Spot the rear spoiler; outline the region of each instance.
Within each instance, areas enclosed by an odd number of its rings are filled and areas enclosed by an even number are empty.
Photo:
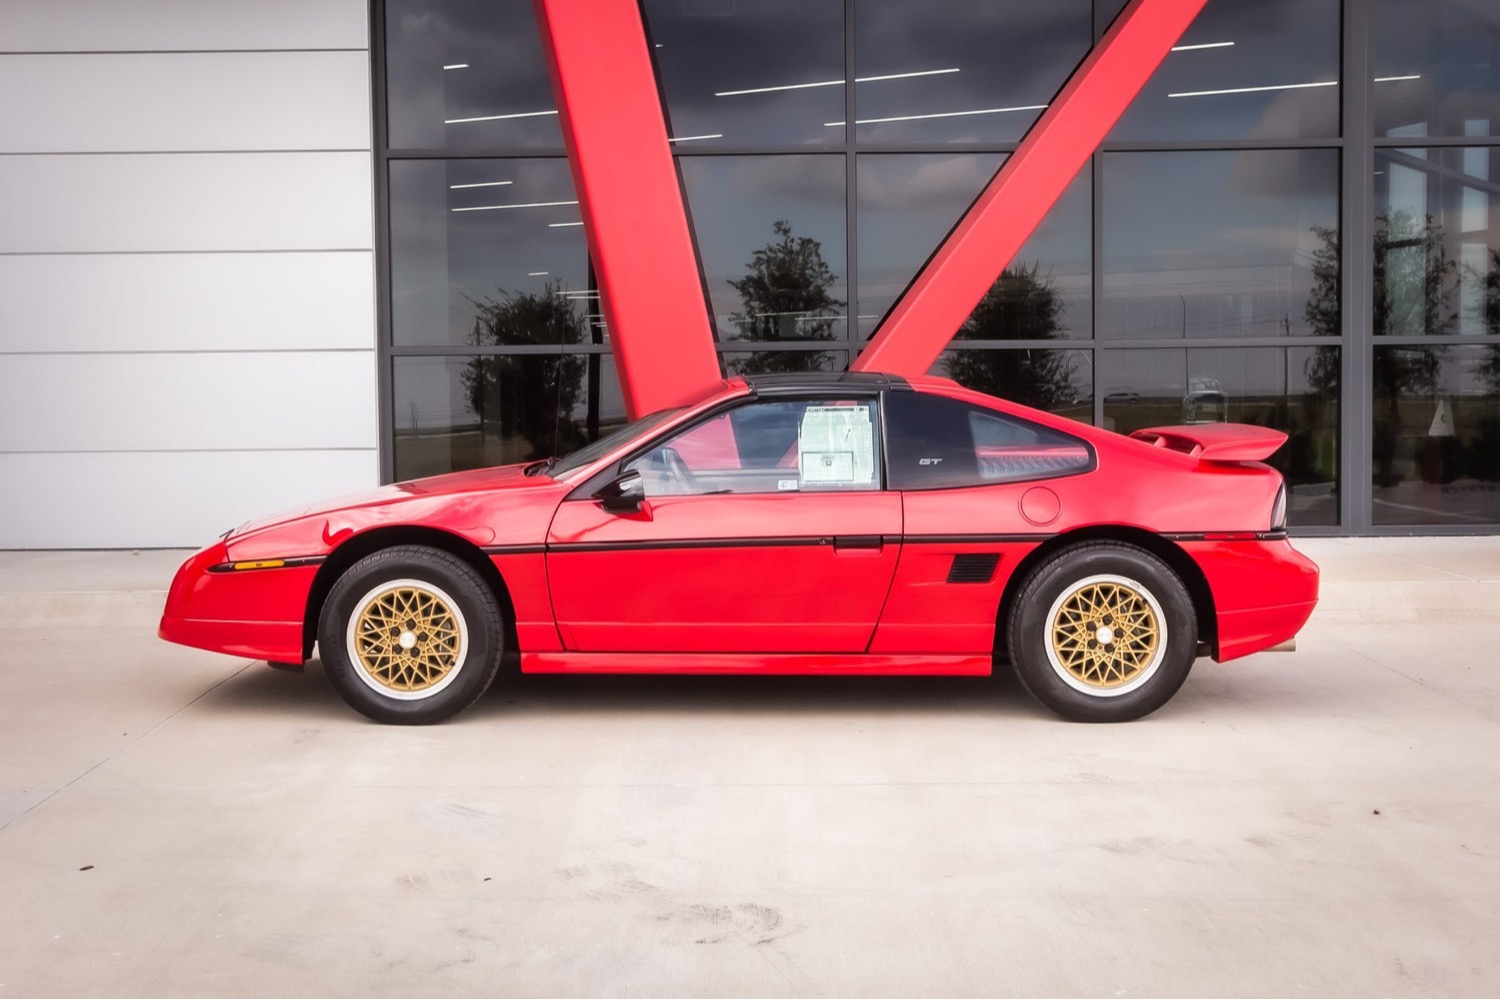
[[[1158,427],[1136,431],[1129,435],[1134,439],[1208,461],[1231,462],[1262,461],[1274,454],[1287,439],[1287,434],[1267,427],[1229,423],[1212,423],[1197,425]]]

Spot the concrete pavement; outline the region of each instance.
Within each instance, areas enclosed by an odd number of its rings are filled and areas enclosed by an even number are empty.
[[[1135,725],[1081,727],[1046,715],[1010,680],[829,680],[527,677],[499,687],[454,723],[422,730],[373,726],[342,705],[315,664],[302,676],[160,643],[121,593],[149,593],[181,553],[77,555],[69,568],[42,554],[0,554],[0,608],[11,614],[0,665],[0,996],[405,995],[566,996],[1138,996],[1397,995],[1492,996],[1500,967],[1500,617],[1487,609],[1500,581],[1500,538],[1302,542],[1325,565],[1326,601],[1290,654],[1199,666],[1171,705]],[[113,625],[85,626],[91,605]]]

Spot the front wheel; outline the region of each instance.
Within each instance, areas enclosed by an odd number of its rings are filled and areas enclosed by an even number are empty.
[[[473,567],[447,552],[420,546],[399,546],[377,552],[353,564],[334,584],[323,607],[317,634],[324,668],[339,694],[354,708],[375,721],[399,724],[425,724],[443,721],[468,707],[484,693],[498,672],[503,643],[501,612],[495,595]]]
[[[1089,722],[1128,721],[1147,715],[1167,702],[1183,684],[1197,654],[1197,622],[1191,599],[1177,574],[1152,554],[1124,543],[1092,542],[1065,549],[1030,573],[1014,605],[1007,628],[1007,647],[1020,681],[1037,700],[1068,719]]]

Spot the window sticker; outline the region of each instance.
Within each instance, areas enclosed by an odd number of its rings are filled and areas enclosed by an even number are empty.
[[[799,479],[803,485],[826,486],[872,486],[874,482],[874,430],[871,406],[863,404],[852,406],[809,406],[804,412],[798,433],[798,457]]]
[[[779,491],[795,491],[799,489],[799,483],[797,479],[779,479],[777,486]]]

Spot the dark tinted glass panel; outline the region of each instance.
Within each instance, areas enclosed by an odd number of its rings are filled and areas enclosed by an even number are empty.
[[[1105,158],[1103,238],[1103,299],[1100,310],[1100,335],[1111,338],[1145,338],[1337,335],[1340,331],[1338,300],[1338,153],[1332,150],[1245,150],[1231,151],[1108,154]]]
[[[886,395],[890,488],[901,490],[949,488],[1048,478],[1090,470],[1094,456],[1080,441],[1056,431],[940,396],[901,392]]]
[[[717,336],[721,340],[846,340],[848,295],[844,198],[844,160],[842,156],[763,156],[759,157],[686,157],[679,160]]]
[[[846,370],[848,363],[848,352],[841,350],[798,350],[794,351],[724,351],[721,355],[721,366],[726,376]]]
[[[869,154],[858,157],[857,180],[860,333],[869,336],[1006,158],[999,154],[975,154]],[[1061,339],[1090,336],[1091,207],[1089,174],[1086,170],[1077,177],[956,336],[960,339]]]
[[[1377,347],[1374,354],[1372,469],[1373,485],[1372,522],[1377,525],[1423,524],[1464,526],[1500,523],[1500,344],[1436,347]]]
[[[479,467],[526,461],[572,451],[625,423],[624,407],[612,358],[604,354],[394,358],[393,409],[396,478],[405,479]]]
[[[1004,142],[1019,141],[1091,46],[1091,13],[1089,0],[1063,0],[1026,4],[1006,0],[857,0],[855,7],[856,55],[856,141],[917,144],[975,141]]]
[[[389,144],[391,148],[504,149],[562,145],[562,137],[531,0],[386,0],[386,60]]]
[[[1109,350],[1100,352],[1100,389],[1103,393],[1105,427],[1123,433],[1156,426],[1233,422],[1273,427],[1289,434],[1289,441],[1268,461],[1286,476],[1290,491],[1289,520],[1292,526],[1334,525],[1338,518],[1338,437],[1340,397],[1340,356],[1337,348],[1278,348]]]
[[[1377,135],[1496,135],[1500,118],[1500,6],[1491,0],[1374,0],[1372,41],[1375,129]]]
[[[971,389],[1087,423],[1093,422],[1093,378],[1090,352],[1084,351],[1016,349],[952,349],[944,352],[931,370],[932,374],[950,378]]]
[[[671,133],[678,147],[690,146],[841,143],[842,129],[826,125],[844,118],[845,86],[842,0],[646,0],[644,6]]]
[[[1116,140],[1169,139],[1185,140],[1332,137],[1339,134],[1340,0],[1210,0],[1110,134]]]
[[[1375,293],[1374,330],[1377,335],[1500,334],[1500,186],[1500,147],[1385,149],[1376,151]]]
[[[521,159],[513,160],[395,160],[390,167],[390,207],[393,335],[395,344],[500,344],[600,342],[598,297],[588,286],[588,254],[567,163],[560,159]]]

